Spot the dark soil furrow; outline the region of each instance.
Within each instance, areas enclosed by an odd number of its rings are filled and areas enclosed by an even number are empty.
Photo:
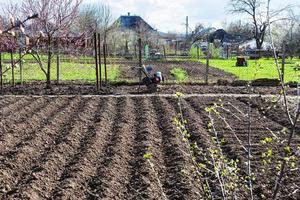
[[[187,130],[190,135],[189,141],[191,145],[196,143],[199,148],[203,153],[207,153],[209,147],[210,148],[215,147],[215,144],[213,142],[211,133],[207,130],[207,126],[204,121],[205,113],[201,113],[197,112],[197,109],[194,104],[187,99],[187,101],[181,99],[181,105],[183,117],[187,122],[186,126]],[[208,183],[212,193],[216,195],[220,191],[215,182],[217,182],[216,177],[211,174],[209,174],[205,171],[200,172],[206,177],[209,177]],[[203,164],[213,170],[212,166],[208,162],[208,157],[204,157],[203,155],[198,155],[193,151],[191,157],[196,157],[196,162]],[[202,189],[202,193],[204,192],[202,185],[206,184],[205,181],[198,175],[194,175],[195,183],[199,182],[199,189]],[[173,109],[179,110],[178,101],[179,100],[168,98],[169,103],[175,108]],[[238,155],[233,155],[234,158]],[[201,194],[204,196],[208,194]]]
[[[65,168],[62,174],[59,179],[60,183],[52,192],[51,196],[55,199],[78,199],[78,197],[84,197],[88,190],[87,182],[91,177],[96,175],[97,171],[97,166],[99,166],[99,157],[102,152],[110,130],[109,126],[113,125],[111,120],[115,114],[115,106],[112,99],[100,99],[99,105],[97,108],[96,115],[93,120],[93,124],[89,124],[89,130],[92,134],[90,136],[80,147],[81,151],[78,150],[78,154],[76,154],[70,162]]]
[[[108,159],[104,165],[106,167],[101,170],[98,169],[98,176],[91,179],[91,191],[99,196],[97,198],[118,199],[125,199],[126,183],[129,182],[129,176],[130,170],[128,162],[131,158],[130,151],[133,145],[134,129],[133,127],[134,123],[134,109],[130,99],[126,98],[120,98],[117,103],[117,107],[120,107],[120,109],[117,108],[117,114],[114,122],[114,126],[112,127],[113,133],[118,133],[117,139],[115,136],[111,137],[111,145],[110,150],[107,148],[105,153],[109,155]],[[94,199],[96,196],[89,194],[89,199]],[[108,148],[110,144],[109,143],[106,147]],[[106,165],[107,162],[110,165]]]
[[[179,110],[178,99],[171,95],[123,96],[91,96],[57,97],[53,96],[27,97],[14,96],[0,97],[0,186],[0,199],[139,199],[208,199],[205,181],[208,181],[213,196],[217,199],[222,196],[219,180],[214,170],[220,169],[221,177],[225,181],[228,198],[246,199],[250,196],[247,187],[247,153],[236,137],[247,147],[248,133],[248,96],[194,95],[182,97],[181,103],[186,129],[190,136],[184,139],[174,120]],[[267,109],[270,105],[269,96],[253,97],[251,115],[251,169],[254,174],[253,185],[254,199],[270,198],[278,171],[279,164],[283,160],[289,128],[282,106],[278,104],[275,109]],[[283,180],[278,199],[298,199],[299,193],[298,189],[300,160],[289,156],[289,166]],[[215,143],[215,136],[207,111],[213,109],[211,114],[214,119],[213,124],[221,143],[222,152],[224,156],[220,156]],[[299,151],[294,147],[299,146],[300,137],[295,135],[292,144],[291,155],[299,156]],[[199,164],[200,177],[196,174],[194,161]],[[194,66],[186,70],[193,74]],[[88,91],[95,90],[94,86],[90,85]],[[232,159],[238,159],[237,163],[230,163]],[[196,152],[195,141],[200,149]],[[56,89],[46,91],[54,94]],[[294,105],[295,100],[291,98],[290,103]],[[268,143],[263,143],[262,139],[268,139]],[[85,90],[78,85],[82,93]],[[184,87],[176,86],[173,90]],[[217,162],[216,168],[212,165]],[[270,143],[269,137],[273,138]]]
[[[251,158],[252,166],[251,164],[252,171],[256,174],[260,174],[262,169],[264,169],[263,161],[262,157],[262,153],[266,152],[271,149],[273,157],[275,163],[276,156],[274,155],[278,155],[280,146],[283,149],[284,146],[281,144],[264,145],[260,142],[264,139],[268,137],[273,137],[270,131],[271,131],[277,135],[281,135],[278,132],[284,128],[281,125],[275,122],[273,122],[269,119],[264,117],[261,113],[254,109],[252,109],[251,114],[252,121],[251,122]],[[218,132],[220,138],[224,138],[225,143],[221,146],[226,155],[233,159],[237,158],[240,160],[241,176],[246,177],[246,173],[247,151],[239,145],[237,140],[230,129],[228,129],[226,124],[225,124],[216,116],[214,116],[215,120],[215,125],[219,131]],[[234,129],[235,133],[242,142],[245,148],[247,148],[248,132],[248,120],[247,116],[243,117],[241,122],[233,117],[230,113],[220,111],[220,115],[225,118],[230,126]],[[275,181],[274,176],[275,175],[269,172],[265,172],[269,175],[269,179],[265,179],[257,178],[257,180],[253,181],[254,186],[255,196],[260,197],[261,193],[268,194],[273,188],[267,188],[261,189],[261,185],[270,185]],[[208,100],[198,99],[192,98],[187,100],[192,106],[196,111],[205,116],[205,107],[209,106]],[[231,99],[230,102],[237,106],[241,109],[247,109],[248,103],[243,104],[234,99]],[[269,170],[273,171],[275,170],[274,166],[276,165],[269,164]],[[207,123],[209,123],[209,119],[207,119]],[[245,114],[248,112],[244,110]],[[266,184],[269,180],[271,182]]]
[[[274,126],[274,124],[278,124],[282,126],[281,129],[282,131],[283,127],[285,127],[291,129],[292,127],[291,123],[289,122],[288,117],[285,111],[277,105],[274,107],[271,106],[273,106],[271,103],[264,100],[260,98],[254,98],[256,99],[251,99],[250,103],[252,108],[256,110],[254,111],[261,114],[260,115],[269,119],[270,121],[270,125]],[[249,99],[242,98],[238,98],[239,101],[245,104],[248,104]],[[300,130],[300,125],[299,120],[297,124],[296,125],[296,129],[294,130]],[[268,108],[271,107],[273,107],[270,109]],[[295,134],[296,136],[297,138],[297,134]]]
[[[149,146],[148,153],[152,154],[150,161],[153,165],[155,172],[154,172],[149,163],[147,163],[148,165],[151,183],[152,183],[151,192],[152,198],[157,199],[165,199],[164,197],[166,192],[166,188],[163,187],[162,183],[164,179],[165,176],[166,178],[166,168],[164,160],[165,159],[163,150],[162,150],[164,145],[163,142],[163,134],[160,128],[158,128],[160,123],[160,119],[158,114],[155,109],[155,102],[154,98],[150,99],[151,98],[147,98],[144,100],[144,104],[148,106],[147,107],[148,112],[143,114],[148,116],[148,122],[151,126],[151,137],[148,138],[150,148]]]
[[[39,169],[37,172],[36,170],[28,177],[28,181],[29,180],[24,188],[21,187],[20,192],[20,196],[32,198],[32,196],[36,196],[40,198],[51,198],[51,191],[54,189],[58,182],[57,177],[61,176],[64,172],[64,168],[70,164],[80,152],[83,145],[89,138],[93,137],[95,133],[91,130],[89,125],[97,115],[96,110],[96,103],[98,102],[92,99],[88,99],[88,102],[84,102],[82,109],[75,118],[73,118],[69,129],[66,129],[59,138],[57,138],[56,146],[49,151],[45,157],[40,160],[32,170],[32,171],[38,167]]]
[[[1,122],[0,121],[1,125],[12,124],[18,124],[23,123],[27,121],[37,112],[41,109],[46,107],[50,100],[45,98],[37,98],[37,100],[36,101],[32,101],[32,103],[31,103],[15,113],[4,118]]]
[[[0,119],[0,141],[4,141],[8,139],[9,141],[11,136],[10,132],[11,133],[14,132],[15,129],[17,129],[16,125],[19,125],[28,119],[34,114],[35,110],[31,110],[33,109],[41,102],[42,105],[44,101],[45,103],[45,99],[41,98],[39,98],[35,101],[31,101],[28,105],[26,105],[13,113],[11,113],[7,115],[3,115]],[[13,129],[10,128],[12,127]]]
[[[152,100],[158,120],[159,119],[158,127],[162,134],[162,140],[163,146],[162,148],[164,156],[164,161],[166,168],[166,173],[163,182],[163,186],[169,199],[199,199],[199,191],[198,186],[189,179],[185,172],[191,172],[192,164],[188,157],[185,156],[183,152],[188,152],[187,148],[182,141],[181,135],[177,130],[173,124],[172,121],[176,114],[173,107],[169,104],[167,100],[162,98],[154,97]]]
[[[27,107],[34,103],[37,99],[33,99],[33,100],[29,98],[23,98],[17,101],[12,104],[9,105],[2,110],[1,115],[1,121],[6,118],[10,116],[10,115],[15,116],[20,112],[24,110]]]
[[[81,98],[77,98],[71,101],[59,114],[48,123],[49,124],[36,132],[37,136],[29,143],[21,148],[15,156],[11,158],[7,158],[2,164],[1,168],[5,169],[1,173],[2,180],[5,187],[3,191],[3,196],[15,194],[18,192],[18,187],[22,184],[27,184],[23,182],[26,178],[26,177],[30,176],[34,167],[37,161],[44,158],[48,153],[51,149],[55,148],[56,144],[60,142],[61,135],[59,135],[63,133],[71,127],[71,122],[75,116],[77,116],[79,111],[83,109],[81,107],[85,103],[79,99]],[[33,171],[38,171],[40,167],[36,166],[36,167]]]
[[[150,192],[151,182],[149,178],[150,171],[147,165],[146,160],[143,156],[151,146],[148,141],[151,136],[151,130],[149,126],[147,112],[148,114],[149,110],[145,100],[145,98],[133,98],[134,103],[133,104],[135,108],[135,112],[134,121],[135,121],[134,128],[134,145],[131,151],[132,157],[129,162],[130,168],[130,179],[126,186],[127,190],[126,199],[149,199],[151,196]]]
[[[21,100],[17,98],[8,97],[4,97],[0,96],[0,114],[4,108],[9,105],[15,103],[15,102]]]
[[[113,125],[111,128],[111,135],[109,136],[108,143],[105,145],[101,160],[96,176],[92,177],[89,182],[89,190],[93,193],[89,193],[87,199],[107,198],[123,198],[124,188],[126,180],[127,170],[127,160],[129,156],[128,153],[129,149],[132,144],[133,137],[132,132],[132,114],[132,105],[128,104],[128,99],[124,98],[118,98],[116,104],[116,114],[113,119]]]
[[[35,112],[31,112],[27,113],[32,117],[21,123],[7,123],[3,125],[6,133],[3,138],[3,142],[0,140],[0,154],[4,157],[14,157],[21,148],[25,145],[29,143],[37,135],[37,131],[48,125],[52,118],[56,116],[60,110],[66,106],[69,102],[64,99],[57,99],[49,103],[49,99],[43,103],[45,105]]]
[[[144,140],[142,141],[146,150],[140,150],[151,155],[150,160],[140,156],[144,155],[138,155],[137,160],[132,159],[129,163],[129,165],[140,163],[141,170],[147,170],[148,176],[140,177],[136,176],[131,178],[136,181],[142,178],[145,182],[149,184],[147,188],[149,196],[146,198],[151,199],[166,199],[165,190],[162,185],[163,178],[164,178],[166,169],[164,161],[164,156],[162,150],[161,150],[163,146],[162,133],[158,127],[159,121],[153,105],[149,98],[141,98],[139,103],[137,98],[135,101],[137,106],[135,106],[136,111],[135,122],[135,128],[144,133],[148,132],[148,135],[144,135]],[[130,185],[127,186],[128,190],[127,197],[131,199],[136,199],[138,195],[141,199],[143,194],[137,190],[141,187],[139,186],[135,188]],[[136,153],[134,147],[130,155],[135,155]],[[135,134],[140,134],[137,130]],[[142,120],[139,116],[143,116]],[[140,146],[135,148],[141,148]],[[138,138],[136,135],[136,140]]]
[[[2,115],[5,110],[10,110],[7,107],[11,105],[16,104],[23,99],[19,98],[7,97],[2,97],[0,96],[1,101],[1,105],[0,109],[1,117]]]
[[[223,140],[227,143],[225,144],[224,144],[222,148],[231,159],[238,159],[234,152],[243,152],[246,157],[246,153],[243,147],[245,147],[247,139],[246,141],[242,141],[242,146],[237,139],[231,131],[223,121],[218,116],[214,116],[212,112],[212,116],[214,119],[214,125],[218,134],[219,140],[225,139]],[[189,98],[191,99],[187,99],[187,101],[193,109],[197,112],[204,122],[204,126],[208,132],[208,124],[210,124],[211,123],[207,113],[206,113],[205,109],[211,106],[214,102],[218,102],[218,99],[212,100],[212,101],[201,99]],[[234,123],[230,123],[232,122],[230,121],[227,122],[231,125],[236,124],[237,120],[233,119],[233,118],[230,114],[226,113],[221,113],[219,114],[227,120],[228,120],[232,119]],[[247,134],[247,125],[246,123],[242,121],[242,124],[239,120],[238,122],[239,126],[244,134]],[[210,133],[211,137],[215,137],[215,133]],[[234,130],[239,139],[241,140],[238,133]],[[204,103],[202,102],[212,102],[210,103]],[[229,144],[235,144],[231,146]],[[241,159],[243,158],[238,158]]]

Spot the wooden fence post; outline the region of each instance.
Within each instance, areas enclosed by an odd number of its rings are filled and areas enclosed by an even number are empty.
[[[95,62],[96,68],[95,66],[96,74],[96,86],[98,92],[99,90],[99,73],[98,69],[99,71],[98,65],[98,61],[97,46],[97,34],[95,31],[94,36],[94,46],[95,58]]]
[[[57,58],[57,84],[61,83],[60,82],[60,54],[58,49]]]
[[[205,84],[208,85],[208,81],[209,69],[209,64],[210,50],[210,44],[211,43],[207,42],[207,48],[206,63],[206,67],[205,80]]]
[[[22,49],[19,49],[19,58],[20,72],[20,84],[23,85],[23,70],[22,55]]]
[[[12,85],[15,86],[15,82],[14,71],[14,61],[13,50],[12,48],[10,53],[11,57],[11,64],[12,78]]]
[[[142,70],[141,72],[142,68],[142,41],[140,37],[138,40],[138,42],[139,60],[139,90],[141,85],[142,79]]]
[[[105,85],[106,87],[108,82],[107,73],[107,69],[106,54],[106,38],[105,37],[107,36],[104,36],[103,50],[104,58],[104,65],[105,79]]]
[[[164,57],[165,61],[167,59],[166,52],[165,45],[163,45],[163,49]]]
[[[101,55],[101,39],[100,35],[101,36],[99,32],[98,34],[98,49],[99,55],[98,53],[99,57],[99,60],[98,58],[99,64],[99,73],[100,85],[100,89],[102,89],[102,70]]]

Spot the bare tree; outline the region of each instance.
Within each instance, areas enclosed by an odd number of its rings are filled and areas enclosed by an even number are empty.
[[[101,3],[98,3],[94,4],[85,4],[80,7],[79,15],[74,24],[75,28],[78,32],[84,33],[87,37],[91,37],[95,31],[101,33],[101,37],[103,41],[105,37],[106,37],[109,31],[112,30],[113,26],[111,24],[112,17],[110,7],[107,5]]]
[[[240,20],[233,22],[231,22],[226,28],[227,33],[231,34],[232,35],[236,35],[243,36],[243,38],[247,38],[248,39],[253,37],[252,25],[248,23],[244,23]]]
[[[231,8],[230,12],[237,14],[243,14],[249,17],[252,22],[253,28],[253,37],[256,41],[256,45],[257,49],[261,49],[263,44],[265,40],[266,32],[269,25],[268,26],[267,13],[265,9],[264,10],[264,5],[267,3],[266,0],[231,0],[230,6]],[[284,19],[286,19],[280,15],[290,7],[288,6],[281,9],[277,10],[270,11],[270,22],[271,24],[277,21]]]
[[[23,14],[34,13],[38,13],[39,17],[36,21],[35,25],[35,29],[42,31],[45,36],[44,40],[45,42],[45,47],[47,54],[47,63],[43,63],[40,55],[37,49],[31,52],[33,56],[37,61],[41,69],[44,73],[46,77],[47,83],[47,88],[50,88],[51,84],[50,73],[51,66],[51,62],[53,57],[53,50],[55,38],[63,37],[67,37],[70,27],[76,17],[78,13],[79,6],[83,0],[23,0],[22,9]]]
[[[190,39],[192,42],[193,43],[201,41],[206,41],[210,34],[214,32],[216,29],[213,27],[206,27],[202,24],[197,24],[195,27],[194,31],[193,29],[191,36],[190,34]]]
[[[289,29],[287,33],[284,38],[287,43],[287,52],[292,60],[292,58],[293,58],[296,53],[296,52],[300,50],[299,45],[300,47],[300,27],[299,29],[300,23],[300,16],[297,16],[294,11],[295,10],[290,9],[289,12],[290,18],[288,28]]]
[[[20,11],[20,4],[18,3],[14,3],[10,1],[11,2],[5,3],[1,6],[3,15],[4,16],[6,16],[2,18],[8,23],[10,21],[15,21],[16,19],[24,17]]]

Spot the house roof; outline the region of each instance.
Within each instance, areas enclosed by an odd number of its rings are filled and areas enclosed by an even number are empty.
[[[132,29],[137,29],[140,24],[141,24],[147,29],[150,31],[154,31],[154,28],[153,28],[145,21],[139,16],[132,16],[129,14],[126,16],[120,16],[115,23],[121,28]]]

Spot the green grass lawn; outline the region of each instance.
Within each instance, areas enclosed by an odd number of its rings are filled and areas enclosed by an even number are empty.
[[[64,54],[60,54],[60,58],[62,62],[75,63],[91,63],[95,62],[95,58],[92,56],[86,55],[74,55]],[[9,53],[2,53],[1,55],[3,64],[4,63],[10,63],[11,58],[11,54]],[[32,55],[30,54],[26,54],[22,59],[23,61],[28,62],[35,63],[36,61]],[[107,56],[107,62],[112,62],[120,60],[121,60],[124,58]],[[40,54],[41,59],[45,61],[46,61],[48,57],[47,56],[46,54]],[[19,58],[19,53],[13,53],[13,58],[16,60],[20,59]],[[56,60],[57,55],[55,54],[54,54],[52,59],[54,60],[52,61]],[[103,60],[103,54],[102,56],[102,62]]]
[[[257,61],[255,60],[248,60],[248,67],[237,67],[235,66],[236,62],[236,58],[233,58],[228,60],[222,59],[211,59],[210,62],[210,66],[220,69],[233,74],[237,76],[239,80],[252,80],[261,78],[278,79],[278,75],[275,63],[276,62],[272,59],[261,59]],[[300,82],[300,71],[295,71],[294,68],[295,67],[297,62],[300,62],[300,60],[298,59],[294,59],[292,60],[288,59],[286,60],[285,71],[285,82],[294,81]],[[204,59],[200,61],[204,63],[206,62]],[[281,67],[281,62],[280,65]]]
[[[95,82],[96,76],[95,68],[93,64],[88,64],[66,63],[61,63],[60,74],[60,80],[65,81],[79,80],[89,82]],[[26,63],[28,64],[24,64],[23,71],[23,81],[42,80],[46,80],[45,75],[42,71],[37,64],[30,64]],[[116,81],[118,78],[120,73],[120,69],[119,65],[107,65],[108,81]],[[57,74],[56,64],[52,62],[51,73],[51,80],[56,80]],[[11,81],[11,69],[5,73],[4,79],[5,83]],[[19,68],[15,68],[15,78],[17,82],[20,78],[20,72]],[[102,76],[104,79],[104,68],[102,65]]]

